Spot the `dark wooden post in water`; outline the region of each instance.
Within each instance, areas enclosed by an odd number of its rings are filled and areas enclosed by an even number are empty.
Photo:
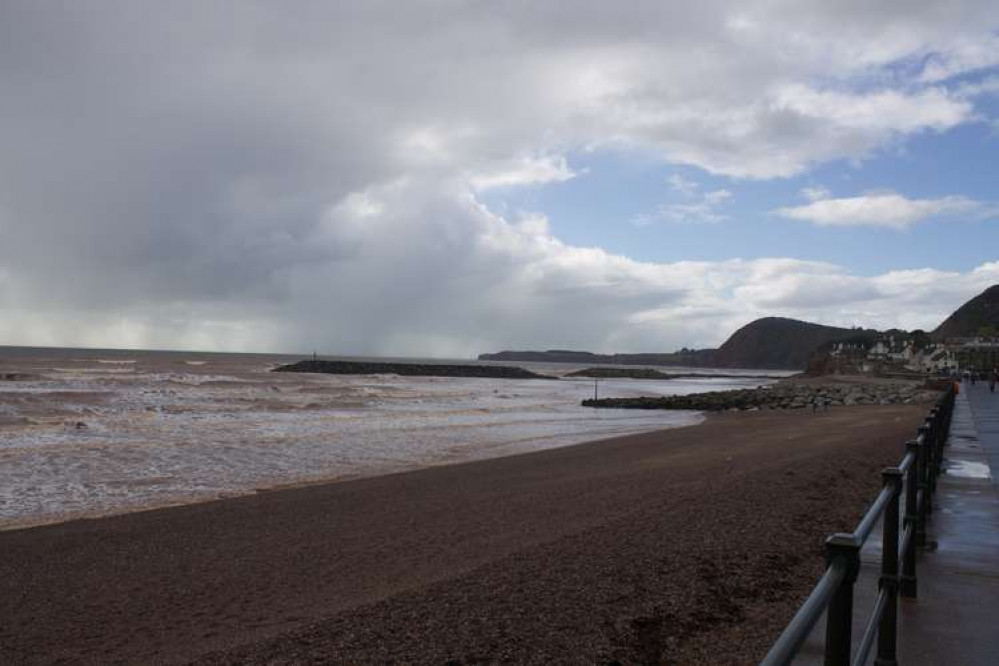
[[[827,565],[845,567],[845,573],[834,593],[827,609],[824,666],[849,666],[852,643],[853,601],[853,587],[859,573],[860,563],[859,555],[862,541],[852,534],[838,533],[828,538],[825,544]]]
[[[881,473],[885,486],[891,489],[892,495],[885,512],[882,529],[882,552],[881,573],[879,584],[885,595],[885,609],[878,628],[877,655],[874,666],[897,666],[897,628],[899,577],[898,573],[899,565],[899,508],[903,477],[903,472],[897,468],[888,468]]]
[[[900,584],[900,591],[902,598],[917,598],[916,565],[916,533],[918,520],[917,513],[918,476],[919,444],[918,440],[908,440],[906,444],[907,453],[912,454],[911,463],[906,473],[905,510],[904,524],[906,529],[910,531],[910,537],[907,541],[904,554],[903,569]]]

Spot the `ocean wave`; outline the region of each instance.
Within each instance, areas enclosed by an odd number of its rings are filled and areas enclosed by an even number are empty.
[[[121,373],[116,364],[95,359],[88,365],[64,369],[44,385],[18,386],[3,411],[10,416],[0,448],[0,527],[50,521],[70,516],[99,515],[251,492],[261,488],[375,474],[573,444],[596,439],[694,423],[700,418],[696,413],[584,409],[579,400],[592,395],[592,383],[521,380],[274,375],[265,371],[259,359],[235,359],[219,355],[204,362],[215,370],[201,373],[185,359],[155,353],[138,357],[140,368],[153,367],[157,371]],[[645,382],[641,389],[662,394],[687,391],[691,382]],[[602,381],[600,393],[636,391],[635,382]],[[715,388],[741,386],[741,380],[715,380]],[[696,390],[703,390],[705,380],[696,381]]]

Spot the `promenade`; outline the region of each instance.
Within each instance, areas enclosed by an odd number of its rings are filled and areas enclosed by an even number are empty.
[[[975,387],[964,383],[957,398],[947,446],[944,452],[943,473],[939,476],[933,511],[927,523],[927,547],[919,552],[917,563],[918,598],[900,600],[899,613],[898,666],[994,666],[999,654],[999,633],[995,630],[999,608],[999,391],[990,394],[987,383],[979,382]],[[855,652],[874,605],[881,560],[881,531],[880,526],[861,549],[861,573],[854,589],[853,648]],[[824,663],[826,618],[822,616],[794,661],[795,666],[818,666]]]
[[[996,664],[999,653],[999,633],[996,629],[999,612],[999,392],[991,394],[986,383],[980,382],[975,386],[964,383],[957,399],[950,435],[950,445],[945,452],[945,473],[939,477],[936,505],[928,526],[928,548],[921,554],[918,564],[918,600],[901,602],[900,644],[900,663],[906,666],[983,666]]]

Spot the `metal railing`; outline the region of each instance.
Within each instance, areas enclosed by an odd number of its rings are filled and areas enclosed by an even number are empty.
[[[876,666],[893,666],[897,665],[898,597],[915,599],[917,595],[916,550],[926,544],[926,519],[933,509],[933,500],[953,411],[955,391],[952,386],[945,391],[920,427],[916,438],[906,442],[906,454],[897,466],[882,470],[883,487],[853,533],[833,534],[825,543],[827,569],[805,601],[762,661],[759,666],[784,666],[791,664],[824,611],[826,615],[824,666],[862,666],[866,664],[876,643]],[[860,570],[860,551],[883,514],[881,570],[874,607],[856,650],[852,651],[853,605],[854,586]],[[904,511],[900,529],[900,503],[904,494]]]

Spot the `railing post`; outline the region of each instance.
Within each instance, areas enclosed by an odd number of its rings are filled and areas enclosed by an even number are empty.
[[[954,401],[955,397],[951,389],[944,397],[942,404],[939,435],[938,442],[939,460],[942,468],[942,464],[944,456],[944,451],[949,439],[949,431],[953,413]]]
[[[888,468],[881,473],[885,486],[891,489],[892,495],[885,512],[882,529],[882,552],[881,573],[879,584],[884,591],[886,600],[884,613],[880,621],[878,631],[877,654],[874,666],[897,666],[897,625],[899,578],[898,574],[899,518],[899,506],[902,487],[903,473],[897,468]]]
[[[940,405],[935,405],[925,420],[928,427],[928,433],[926,441],[932,450],[932,459],[934,463],[930,471],[936,472],[937,435],[940,431]]]
[[[849,666],[852,646],[853,587],[859,573],[861,541],[851,534],[841,534],[830,536],[825,543],[827,564],[831,566],[840,559],[846,565],[846,574],[830,601],[827,611],[824,666]]]
[[[913,453],[913,459],[906,473],[905,507],[904,526],[913,531],[904,554],[903,569],[900,581],[900,593],[903,598],[913,599],[917,597],[916,560],[916,531],[918,520],[916,514],[917,510],[918,474],[918,454],[919,444],[917,440],[908,440],[906,444],[907,455]]]
[[[949,427],[953,416],[954,406],[956,399],[956,395],[952,389],[948,392],[946,401],[947,407],[946,423],[947,429],[945,432],[949,433]]]
[[[918,431],[924,435],[924,458],[925,462],[924,477],[924,509],[923,513],[924,519],[933,512],[933,496],[935,488],[935,478],[937,469],[935,440],[937,432],[936,423],[936,413],[937,407],[934,407],[930,415],[926,417],[924,424]]]
[[[946,396],[939,406],[935,416],[934,440],[935,460],[935,467],[932,485],[934,497],[937,490],[937,480],[943,468],[943,448],[948,432],[948,426],[947,419],[948,409]]]
[[[937,414],[937,422],[938,426],[937,433],[937,446],[938,450],[941,455],[938,461],[942,458],[943,444],[947,437],[948,417],[950,409],[946,395],[944,399],[940,404]]]
[[[917,429],[920,436],[918,440],[919,444],[917,448],[917,491],[922,491],[922,501],[917,504],[916,543],[922,549],[926,544],[926,526],[927,506],[929,502],[929,493],[927,480],[928,474],[927,454],[928,428],[925,424]]]

